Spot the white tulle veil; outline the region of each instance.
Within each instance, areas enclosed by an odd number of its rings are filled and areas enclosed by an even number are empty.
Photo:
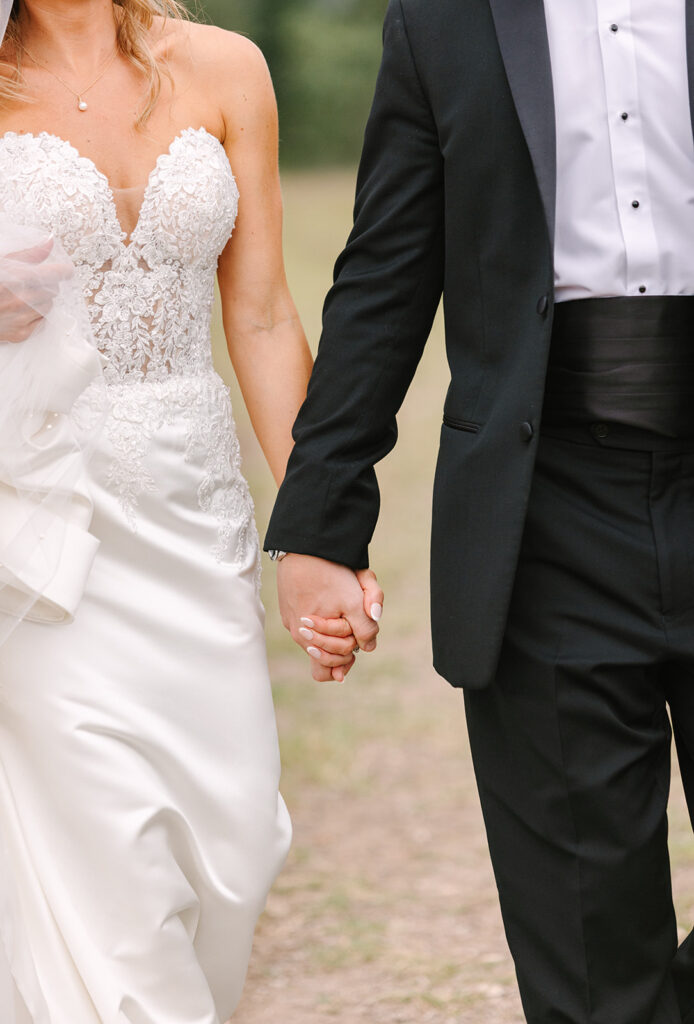
[[[92,424],[92,436],[78,436],[72,414],[77,399],[101,376],[101,361],[90,334],[86,307],[71,264],[58,242],[42,227],[16,223],[0,210],[0,288],[31,307],[34,296],[44,293],[47,277],[56,293],[51,308],[42,319],[27,340],[16,343],[3,338],[0,319],[0,646],[23,619],[55,624],[72,621],[99,542],[89,532],[93,510],[84,470],[98,424]],[[13,0],[0,0],[0,39],[5,35]]]
[[[0,0],[0,40],[3,40],[5,34],[11,13],[13,0]]]
[[[31,307],[32,297],[45,290],[46,277],[60,278],[50,310],[36,309],[45,315],[28,339],[17,343],[0,337],[0,696],[1,700],[3,645],[23,619],[47,624],[37,628],[63,628],[76,612],[99,542],[90,533],[92,508],[85,468],[104,418],[97,413],[87,434],[75,428],[74,407],[89,389],[102,386],[102,363],[90,334],[86,307],[70,261],[57,241],[42,226],[16,222],[0,210],[0,288],[5,299],[13,295]],[[26,911],[12,866],[18,859],[31,858],[3,768],[0,750],[0,805],[4,808],[0,825],[0,1021],[4,1024],[52,1024],[61,1009],[51,1007],[34,964],[31,946],[24,924]],[[4,38],[12,8],[12,0],[0,0],[0,43]],[[45,684],[50,687],[49,665]]]

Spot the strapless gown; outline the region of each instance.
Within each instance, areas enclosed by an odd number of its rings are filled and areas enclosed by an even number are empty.
[[[21,624],[0,652],[0,936],[11,973],[5,981],[17,995],[16,1021],[57,1024],[221,1024],[233,1013],[243,986],[255,923],[287,852],[291,828],[279,791],[279,757],[259,595],[259,551],[251,500],[243,475],[228,392],[211,363],[210,322],[217,260],[233,229],[240,197],[223,146],[204,129],[186,129],[158,161],[147,183],[137,224],[128,240],[121,228],[113,192],[95,165],[58,136],[9,133],[0,138],[0,212],[56,235],[74,262],[86,298],[94,337],[105,358],[105,383],[84,393],[73,414],[81,432],[100,422],[95,452],[87,468],[95,511],[91,530],[101,544],[75,619],[70,625]]]

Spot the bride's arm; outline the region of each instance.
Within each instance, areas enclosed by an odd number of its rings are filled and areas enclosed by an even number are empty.
[[[282,203],[278,164],[278,129],[276,101],[268,69],[261,52],[244,38],[225,34],[225,45],[229,48],[226,62],[219,66],[219,78],[225,101],[222,111],[226,131],[225,146],[240,192],[239,214],[234,233],[220,260],[219,277],[224,326],[230,356],[255,431],[276,481],[281,484],[293,443],[291,430],[305,396],[313,359],[286,280],[282,244]],[[317,619],[311,630],[305,623],[303,633],[294,637],[305,650],[320,649],[322,670],[341,680],[354,662],[355,638],[345,620]],[[360,580],[367,602],[378,600],[381,592],[372,573]]]
[[[239,214],[233,237],[220,259],[219,276],[224,326],[229,352],[256,435],[278,484],[282,481],[293,442],[290,431],[305,396],[313,360],[286,280],[282,248],[282,203],[278,166],[278,131],[276,102],[266,62],[255,46],[244,38],[228,35],[229,56],[226,65],[226,84],[221,85],[224,102],[222,110],[226,133],[225,146],[240,192]]]

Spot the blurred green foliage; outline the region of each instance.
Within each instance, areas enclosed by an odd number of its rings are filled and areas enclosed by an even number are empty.
[[[263,49],[273,77],[280,111],[281,155],[284,164],[304,166],[332,165],[354,163],[358,158],[381,53],[381,26],[388,0],[200,0],[197,7],[202,18],[248,35]]]

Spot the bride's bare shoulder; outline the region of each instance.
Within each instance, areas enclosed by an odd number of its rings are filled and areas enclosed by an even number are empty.
[[[179,21],[165,26],[162,43],[168,42],[163,53],[176,81],[184,87],[187,83],[221,119],[220,131],[225,143],[230,145],[244,134],[246,138],[256,133],[261,125],[267,125],[270,133],[276,130],[277,110],[273,87],[267,64],[261,50],[247,37],[212,26]]]
[[[214,76],[222,72],[226,81],[232,78],[240,83],[247,82],[259,76],[263,79],[267,74],[267,66],[261,50],[247,36],[215,26],[183,21],[170,20],[162,29],[162,41],[166,46],[169,56],[177,60],[190,60],[198,74]]]

